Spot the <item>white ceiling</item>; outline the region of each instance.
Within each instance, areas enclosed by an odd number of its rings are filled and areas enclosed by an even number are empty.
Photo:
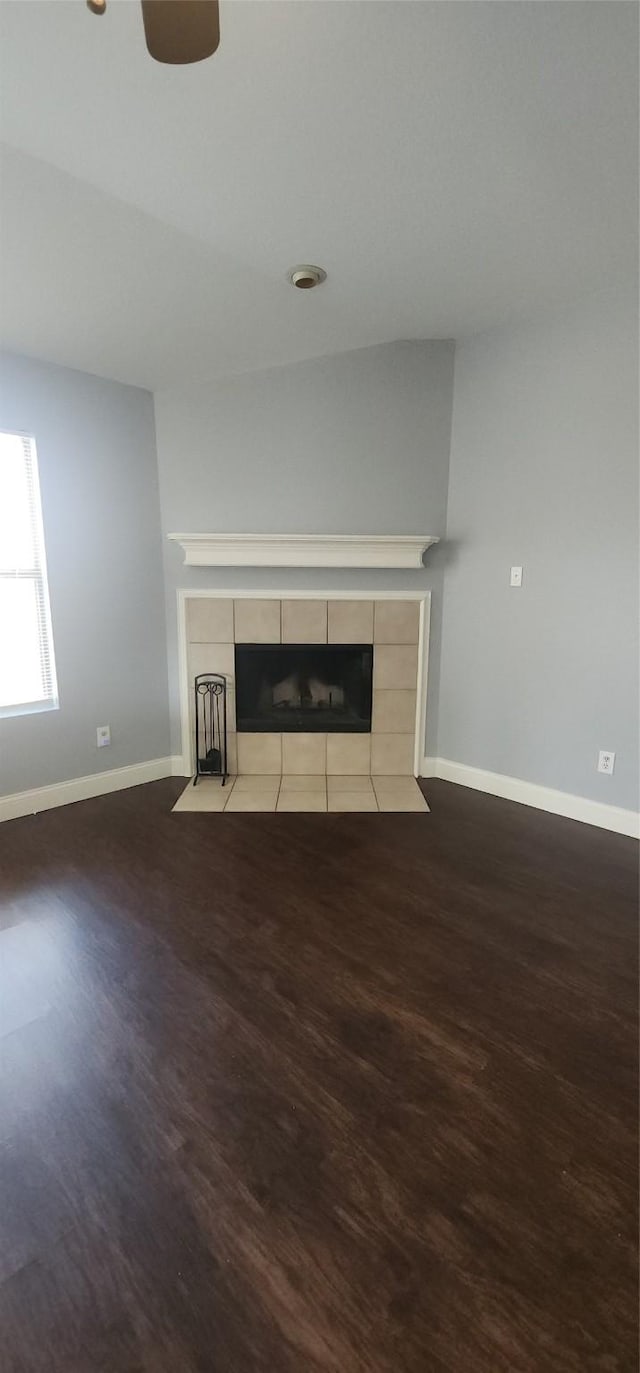
[[[468,3],[336,0],[221,0],[221,47],[213,59],[189,68],[162,67],[147,56],[137,0],[110,0],[105,18],[93,17],[81,0],[4,0],[0,7],[3,171],[3,345],[153,389],[401,338],[459,337],[601,287],[634,272],[637,248],[637,5],[606,0],[472,0]],[[318,262],[330,273],[326,285],[312,293],[296,292],[285,283],[286,270],[298,261]]]

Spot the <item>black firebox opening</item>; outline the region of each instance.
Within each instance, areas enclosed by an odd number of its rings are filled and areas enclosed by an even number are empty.
[[[238,732],[371,732],[373,645],[235,644],[236,709]]]

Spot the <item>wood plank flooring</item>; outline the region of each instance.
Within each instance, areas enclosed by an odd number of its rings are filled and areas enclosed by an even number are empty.
[[[636,1165],[637,847],[633,841],[438,782],[424,784],[432,815],[170,815],[184,782],[177,778],[1,825],[0,1369],[5,1373],[594,1373],[632,1373],[636,1368]]]

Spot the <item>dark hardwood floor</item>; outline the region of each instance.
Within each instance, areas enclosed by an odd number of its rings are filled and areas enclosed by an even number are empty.
[[[632,1373],[636,1368],[636,846],[633,841],[441,783],[425,783],[432,815],[170,815],[183,781],[174,779],[0,826],[2,1102],[0,1112],[0,1367],[4,1373],[485,1373]]]

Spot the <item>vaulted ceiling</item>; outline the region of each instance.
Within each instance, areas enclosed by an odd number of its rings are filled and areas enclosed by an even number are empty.
[[[110,0],[105,18],[92,17],[82,0],[3,0],[0,11],[3,165],[2,200],[2,343],[10,348],[155,389],[401,338],[461,337],[634,275],[637,249],[637,5],[605,0],[516,0],[462,3],[336,0],[220,0],[222,43],[214,58],[192,67],[163,67],[148,58],[138,3]],[[328,282],[314,292],[295,292],[286,282],[287,269],[301,260],[326,266]]]

